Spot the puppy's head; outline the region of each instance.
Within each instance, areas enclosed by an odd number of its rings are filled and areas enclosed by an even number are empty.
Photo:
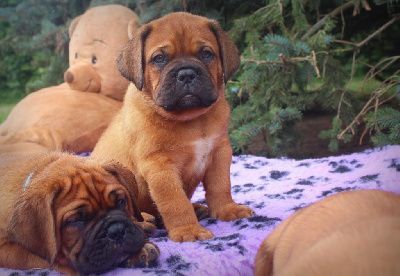
[[[140,252],[145,242],[145,234],[138,221],[144,221],[136,204],[136,199],[138,191],[133,174],[127,169],[116,163],[111,163],[103,165],[94,164],[92,160],[76,160],[77,157],[55,160],[37,175],[33,174],[31,181],[16,203],[14,212],[9,222],[7,231],[14,241],[23,247],[53,264],[69,267],[83,274],[101,273],[123,264],[126,259]]]
[[[203,17],[181,12],[170,14],[142,26],[130,42],[126,44],[117,59],[118,68],[121,74],[135,84],[137,88],[145,93],[156,103],[158,113],[170,118],[187,118],[189,113],[193,115],[188,117],[196,117],[206,112],[218,99],[224,95],[222,85],[232,76],[239,66],[239,54],[236,47],[217,22]]]

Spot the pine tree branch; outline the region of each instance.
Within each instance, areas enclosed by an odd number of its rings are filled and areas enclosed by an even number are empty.
[[[341,132],[337,137],[340,140],[342,140],[344,135],[351,129],[353,128],[354,124],[356,124],[359,120],[359,118],[363,116],[366,112],[370,105],[376,98],[374,95],[367,103],[349,126],[345,127],[347,128]]]
[[[398,14],[392,18],[392,19],[382,26],[377,30],[362,41],[358,43],[354,43],[340,40],[335,42],[340,42],[345,44],[349,44],[353,46],[353,57],[352,66],[349,83],[351,83],[353,79],[355,70],[356,57],[358,50],[362,47],[374,37],[376,36],[396,21],[400,18]],[[398,59],[398,56],[386,59],[378,64],[370,70],[371,76],[369,80],[382,71],[392,63]],[[369,111],[365,111],[360,112],[350,125],[339,135],[338,134],[338,139],[342,139],[344,134],[349,130],[354,131],[353,128],[354,124],[358,122],[359,117],[363,116]],[[342,94],[338,106],[337,116],[340,117],[341,107],[342,103],[344,100],[344,96],[348,89],[345,89]],[[382,68],[377,72],[375,72],[375,68],[377,68],[383,63],[388,61],[386,60],[392,60],[387,65]],[[369,101],[364,107],[368,107]],[[375,97],[378,101],[379,96]]]
[[[388,27],[395,22],[400,18],[399,14],[398,14],[395,16],[388,22],[382,26],[377,30],[365,39],[357,44],[356,43],[356,48],[360,48],[370,41],[370,40],[376,36]]]
[[[343,49],[343,51],[352,51],[357,50],[363,46],[367,43],[373,38],[382,32],[388,27],[398,20],[400,19],[400,15],[398,14],[396,14],[392,19],[382,26],[377,30],[362,41],[358,43],[347,41],[335,39],[334,42],[340,43],[353,46],[352,47],[352,48]]]
[[[337,136],[339,140],[343,139],[343,137],[349,130],[353,131],[353,126],[357,123],[358,123],[360,118],[366,115],[371,109],[375,109],[375,112],[377,112],[379,106],[380,106],[389,101],[398,95],[400,92],[397,92],[392,95],[386,99],[382,101],[379,101],[382,96],[388,91],[394,87],[399,85],[398,81],[397,80],[393,80],[394,76],[398,76],[399,71],[396,71],[392,77],[391,77],[386,81],[383,83],[387,83],[383,89],[378,88],[375,90],[380,92],[374,92],[372,96],[352,122]],[[362,142],[363,138],[367,132],[367,128],[361,136],[360,141],[360,145]],[[375,100],[375,104],[373,106],[372,104]]]
[[[377,75],[383,71],[392,64],[400,59],[400,56],[394,56],[385,59],[381,61],[376,65],[372,67],[369,68],[371,68],[364,79],[363,83],[365,83],[372,80],[374,77],[375,79]],[[383,66],[378,70],[375,69],[379,67],[381,67],[379,66]],[[392,77],[391,77],[387,80],[391,81]],[[392,76],[394,76],[399,73],[397,72]],[[382,80],[383,83],[388,81],[386,81],[386,80]]]
[[[320,73],[319,69],[317,66],[316,54],[313,50],[310,55],[305,57],[293,57],[289,58],[285,57],[282,53],[278,55],[280,56],[278,57],[282,60],[280,61],[275,61],[255,60],[254,56],[250,59],[246,58],[242,58],[240,62],[252,62],[257,64],[257,65],[261,64],[266,65],[280,65],[288,67],[289,66],[294,66],[297,64],[295,63],[306,61],[310,62],[313,67],[314,68],[318,78],[320,77]],[[252,47],[251,49],[252,54],[253,56]]]
[[[249,62],[256,63],[257,65],[261,64],[266,65],[284,65],[284,63],[280,61],[271,61],[259,60],[243,58],[242,57],[241,62]]]
[[[333,41],[333,42],[345,44],[350,45],[354,47],[358,46],[356,45],[358,44],[350,41],[348,41],[336,39],[334,40]],[[345,50],[355,50],[352,48],[348,48]]]
[[[335,17],[344,10],[352,6],[353,4],[353,2],[352,1],[348,1],[348,2],[337,8],[325,16],[319,21],[315,24],[302,36],[301,40],[304,41],[311,37],[314,34],[321,28],[324,26],[326,21],[331,18]]]

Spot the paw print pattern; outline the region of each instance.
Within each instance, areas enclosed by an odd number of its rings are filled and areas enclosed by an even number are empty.
[[[363,166],[363,164],[361,164],[356,160],[354,159],[350,161],[346,160],[340,160],[339,162],[333,161],[329,163],[329,166],[332,167],[332,170],[328,172],[333,173],[345,173],[352,172],[354,168],[359,168]]]
[[[245,183],[247,184],[239,185],[235,185],[231,187],[232,194],[243,193],[247,193],[254,190],[257,187],[254,184],[250,183]]]
[[[247,251],[247,249],[242,245],[240,243],[244,236],[236,233],[231,235],[219,237],[204,241],[200,241],[199,244],[203,246],[206,250],[210,250],[212,252],[217,252],[232,251],[238,254],[244,255]]]
[[[311,176],[305,179],[301,178],[296,182],[296,185],[307,186],[314,186],[316,184],[321,183],[328,182],[330,179],[326,177],[318,177],[318,178],[314,176]]]
[[[274,171],[270,171],[270,178],[276,180],[278,180],[284,177],[289,175],[290,173],[287,171],[282,171],[272,170]]]
[[[166,259],[166,263],[167,263],[169,269],[174,272],[178,272],[187,271],[191,268],[192,264],[183,260],[181,256],[177,255],[171,255]]]
[[[302,198],[304,189],[299,189],[295,188],[285,192],[284,192],[281,194],[265,194],[265,197],[271,199],[280,199],[278,200],[287,199],[300,199]]]
[[[251,163],[245,163],[243,164],[244,168],[249,169],[258,169],[265,166],[269,164],[269,162],[265,161],[258,159],[260,160],[256,160]]]
[[[386,160],[384,161],[386,162],[390,162],[390,164],[388,168],[390,168],[394,169],[398,172],[400,172],[400,159],[392,158],[394,159]]]
[[[238,230],[242,230],[247,228],[251,229],[255,229],[260,230],[268,228],[266,227],[271,227],[276,225],[277,223],[281,221],[281,219],[276,217],[271,218],[266,216],[255,215],[255,216],[245,219],[241,219],[234,222],[234,226],[238,227]]]
[[[327,196],[341,192],[355,190],[360,189],[357,187],[348,187],[344,188],[340,187],[336,187],[334,188],[326,191],[322,191],[321,195],[316,197],[319,198],[323,198]]]

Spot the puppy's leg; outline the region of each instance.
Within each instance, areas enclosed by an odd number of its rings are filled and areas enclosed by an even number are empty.
[[[140,165],[144,166],[142,170],[144,178],[146,180],[151,197],[156,205],[158,210],[161,215],[170,239],[178,242],[202,240],[208,239],[214,237],[212,232],[200,226],[191,203],[182,187],[183,185],[177,168],[171,164],[164,158],[159,156],[152,159],[153,161],[146,164],[143,161]]]
[[[52,266],[44,259],[32,253],[11,241],[7,237],[2,237],[0,240],[0,267],[22,270],[33,269],[54,269],[66,275],[74,275],[78,276],[80,274],[71,268],[66,263],[66,267],[60,264],[53,264]]]
[[[154,267],[157,265],[157,261],[160,254],[160,250],[158,246],[156,244],[146,241],[146,242],[142,249],[139,253],[132,257],[127,260],[123,265],[124,267],[131,268],[137,268]]]
[[[147,237],[151,237],[154,232],[154,231],[156,228],[156,221],[155,217],[147,213],[143,212],[141,214],[144,219],[144,221],[140,223]]]
[[[33,267],[40,268],[49,268],[49,263],[40,257],[33,254],[14,243],[6,238],[3,238],[2,244],[0,246],[0,266],[3,267],[17,269],[29,269]]]
[[[210,210],[210,217],[225,221],[231,221],[233,220],[251,217],[255,212],[249,207],[237,204],[232,199],[231,192],[230,171],[230,167],[232,159],[232,151],[228,137],[226,137],[219,148],[215,150],[212,157],[212,161],[206,171],[203,183],[206,193],[206,198],[207,204]]]
[[[50,150],[45,147],[39,144],[27,142],[17,142],[19,143],[11,144],[0,145],[0,153],[17,152],[44,152]]]
[[[28,142],[37,144],[51,150],[61,150],[63,147],[62,139],[58,131],[54,130],[43,129],[38,127],[34,127],[22,130],[12,135],[9,139],[10,141],[19,142]]]
[[[193,203],[193,208],[195,212],[196,216],[199,221],[205,218],[209,217],[209,209],[205,206],[197,203]]]

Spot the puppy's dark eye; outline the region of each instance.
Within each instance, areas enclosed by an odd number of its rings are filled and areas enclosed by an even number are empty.
[[[126,198],[119,198],[118,200],[117,198],[116,206],[118,209],[123,210],[125,209],[127,201]]]
[[[75,56],[76,60],[78,57],[78,53],[76,51]]]
[[[214,56],[214,55],[211,51],[207,50],[203,50],[201,53],[201,59],[204,61],[210,61]]]
[[[93,56],[95,57],[92,57],[92,63],[95,64],[96,64],[98,60],[97,61],[97,57]]]
[[[152,59],[154,63],[158,64],[161,65],[159,64],[164,64],[166,61],[166,59],[164,55],[163,54],[159,54],[157,55]]]

